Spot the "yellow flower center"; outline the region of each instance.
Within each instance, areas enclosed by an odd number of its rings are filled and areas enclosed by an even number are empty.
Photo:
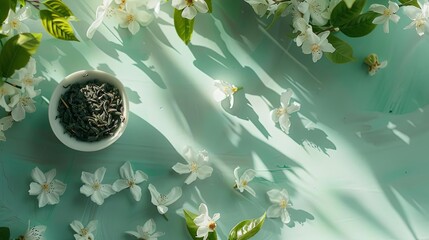
[[[190,165],[190,171],[194,173],[197,172],[198,168],[198,166],[196,162],[192,162]]]
[[[18,28],[19,24],[20,24],[18,20],[14,19],[15,20],[11,21],[11,27],[14,29]]]
[[[276,111],[276,115],[279,117],[282,115],[287,113],[287,110],[284,108],[278,108]]]
[[[45,183],[41,185],[42,190],[45,192],[49,192],[49,184]]]
[[[135,185],[135,182],[131,180],[128,180],[128,186],[131,187]]]
[[[422,19],[418,19],[417,21],[416,19],[416,27],[418,28],[424,26],[425,22],[426,21]]]
[[[248,181],[244,180],[242,182],[242,186],[244,187],[248,185]]]
[[[95,191],[96,191],[100,190],[101,186],[100,183],[97,182],[93,184],[92,187]]]
[[[86,236],[88,234],[88,230],[86,228],[82,228],[81,230],[81,234],[80,232],[81,236]]]
[[[391,13],[390,9],[386,9],[383,11],[383,15],[386,16],[391,16],[392,15],[392,11]]]
[[[33,85],[34,81],[33,82],[33,78],[29,77],[27,77],[23,79],[24,86],[25,85],[29,86]]]
[[[317,44],[313,44],[311,47],[312,54],[313,53],[315,53],[320,51],[320,46]]]
[[[279,204],[280,206],[280,208],[285,209],[286,208],[288,203],[286,199],[282,199]]]
[[[127,23],[129,24],[135,21],[135,16],[132,14],[128,14],[127,17]]]

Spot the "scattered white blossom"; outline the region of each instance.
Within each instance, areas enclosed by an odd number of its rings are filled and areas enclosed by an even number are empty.
[[[28,19],[31,15],[31,9],[27,6],[25,6],[16,11],[9,10],[9,12],[8,16],[2,26],[2,32],[7,35],[13,35],[15,32],[20,33],[29,32],[30,30],[28,26],[23,23],[24,20]]]
[[[156,232],[156,224],[153,219],[148,219],[143,226],[137,226],[137,232],[135,231],[127,231],[126,233],[131,235],[139,239],[152,240],[156,240],[160,237],[166,234],[162,232]]]
[[[197,233],[196,237],[199,238],[203,238],[203,240],[206,240],[210,232],[214,232],[216,228],[216,222],[220,217],[220,213],[215,213],[212,218],[209,215],[207,206],[203,203],[201,203],[199,207],[199,214],[194,220],[194,222],[198,228],[197,229]]]
[[[82,223],[80,221],[74,220],[70,225],[70,226],[76,233],[74,236],[75,240],[95,240],[94,234],[93,233],[96,229],[97,221],[95,220],[90,221],[86,227],[84,227]]]
[[[265,15],[268,9],[269,5],[267,1],[268,0],[245,0],[253,9],[257,15],[261,17]]]
[[[150,192],[151,196],[151,202],[156,206],[159,213],[163,215],[168,211],[168,206],[172,204],[179,199],[182,195],[182,191],[180,187],[173,187],[167,195],[161,194],[158,192],[154,185],[150,184],[149,184],[148,188]]]
[[[183,18],[192,19],[197,15],[197,12],[203,13],[207,13],[208,11],[208,7],[207,3],[203,0],[172,0],[172,6],[178,10],[183,10],[181,15]]]
[[[375,54],[371,54],[367,56],[364,61],[368,66],[368,71],[371,76],[375,75],[378,70],[386,67],[387,66],[387,62],[386,60],[381,62],[379,62],[378,56]]]
[[[131,164],[127,160],[120,168],[120,175],[122,179],[118,179],[113,183],[112,187],[114,191],[118,192],[124,189],[129,188],[133,196],[136,201],[140,201],[142,193],[141,192],[141,188],[137,185],[148,179],[148,177],[143,171],[139,170],[138,169],[135,173],[133,170]]]
[[[177,163],[171,168],[175,171],[180,174],[185,174],[190,173],[190,174],[185,181],[186,184],[189,184],[193,182],[198,178],[202,180],[211,176],[213,168],[209,166],[209,159],[207,151],[203,150],[196,153],[191,147],[187,146],[184,151],[184,157],[187,163],[188,164]]]
[[[28,191],[30,195],[37,195],[38,203],[39,208],[43,207],[48,204],[53,205],[58,204],[60,200],[60,196],[63,195],[66,189],[66,184],[56,179],[54,179],[56,175],[56,169],[53,169],[45,173],[44,173],[37,167],[32,170],[31,175],[32,179],[36,182],[31,182],[29,191]]]
[[[289,119],[290,115],[291,114],[300,110],[300,104],[296,102],[291,103],[290,105],[290,100],[293,94],[293,90],[289,88],[284,92],[282,93],[280,99],[281,107],[275,109],[271,111],[271,116],[272,120],[276,123],[279,122],[281,129],[287,134],[289,133],[289,129],[291,124]]]
[[[213,93],[213,98],[214,96],[215,101],[220,102],[224,100],[229,98],[229,102],[230,108],[232,108],[234,104],[234,94],[242,88],[240,88],[230,83],[220,80],[215,80],[214,83],[215,89]]]
[[[307,39],[302,45],[302,50],[304,54],[312,54],[312,58],[313,62],[317,62],[322,56],[324,51],[325,52],[331,53],[335,51],[335,49],[332,45],[332,44],[328,42],[327,37],[328,37],[330,33],[329,31],[325,31],[317,35],[309,28],[307,31],[307,35],[308,35]]]
[[[19,93],[12,96],[10,100],[9,107],[12,109],[11,114],[14,121],[21,121],[25,118],[26,114],[26,112],[31,113],[36,111],[35,101],[29,96],[27,92],[23,92],[25,93]]]
[[[94,174],[86,172],[82,172],[81,179],[84,184],[80,189],[81,193],[88,197],[91,196],[91,200],[95,203],[99,205],[101,205],[104,203],[104,199],[114,194],[115,192],[110,184],[102,184],[102,181],[104,177],[106,170],[106,168],[102,167],[96,170]]]
[[[36,72],[36,62],[34,58],[30,58],[30,59],[26,66],[20,69],[15,71],[11,78],[12,80],[11,82],[16,85],[21,87],[21,92],[26,92],[30,98],[34,98],[36,96],[40,94],[40,90],[35,90],[34,88],[45,78],[41,77],[35,77]]]
[[[399,21],[400,17],[396,14],[399,9],[399,5],[395,2],[389,1],[388,3],[388,7],[385,6],[380,4],[372,4],[368,9],[372,11],[381,14],[381,16],[379,16],[374,19],[372,23],[375,24],[383,24],[383,29],[385,33],[389,33],[389,21],[396,23]]]
[[[119,10],[118,9],[117,14],[120,20],[120,22],[119,26],[123,28],[128,28],[129,31],[134,35],[140,30],[140,26],[148,26],[152,21],[154,17],[154,16],[145,10],[140,8],[145,3],[142,1],[127,1],[125,4],[125,9]]]
[[[418,35],[421,36],[427,31],[429,31],[429,2],[425,1],[424,5],[419,2],[418,1],[419,7],[420,8],[413,6],[404,6],[404,12],[412,21],[409,25],[404,28],[405,29],[409,29],[413,27],[414,25]]]
[[[276,189],[272,189],[267,192],[267,194],[270,200],[274,204],[270,206],[267,210],[267,217],[270,218],[276,218],[280,217],[282,222],[286,224],[290,222],[290,217],[288,212],[287,209],[291,205],[289,201],[289,195],[287,191],[288,190],[282,189],[280,190]]]
[[[93,36],[95,32],[102,23],[105,17],[111,17],[113,14],[113,10],[111,7],[113,0],[103,0],[103,1],[102,5],[98,6],[96,10],[96,17],[95,21],[91,24],[86,33],[87,37],[91,39]]]
[[[234,170],[235,184],[234,188],[238,189],[241,193],[242,192],[245,190],[251,194],[251,195],[256,196],[256,194],[254,190],[250,187],[248,185],[250,181],[252,181],[256,174],[255,170],[251,169],[247,169],[241,176],[238,175],[238,171],[240,168],[241,167],[236,167]]]
[[[26,232],[25,235],[22,236],[18,239],[23,240],[45,240],[44,233],[46,230],[46,226],[42,225],[31,227],[30,222],[29,220],[28,225],[28,227]]]

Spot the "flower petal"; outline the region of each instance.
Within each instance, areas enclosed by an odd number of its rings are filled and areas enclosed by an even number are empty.
[[[67,185],[60,181],[56,179],[55,178],[52,182],[54,190],[55,193],[61,196],[62,195],[63,195],[66,189],[66,187]]]
[[[120,175],[123,179],[127,179],[129,180],[134,178],[134,173],[131,165],[130,162],[126,161],[120,168]]]
[[[47,183],[51,183],[54,178],[55,178],[56,174],[56,169],[51,169],[51,170],[45,173],[46,181]]]
[[[281,209],[278,204],[273,204],[275,205],[271,205],[267,210],[267,217],[270,218],[277,218],[281,216],[281,211],[282,213]]]
[[[38,195],[38,201],[39,199],[38,206],[39,208],[44,207],[48,202],[48,198],[46,192],[42,191],[40,195]]]
[[[31,173],[31,176],[34,181],[40,184],[42,184],[46,183],[46,178],[42,171],[37,167],[33,169]]]
[[[286,224],[290,222],[290,216],[287,210],[285,209],[284,208],[281,212],[281,221],[285,224]]]
[[[184,9],[187,6],[185,0],[172,0],[172,6],[177,9],[180,10]]]
[[[58,195],[54,193],[48,193],[47,196],[48,203],[51,205],[58,204],[60,200]]]
[[[270,113],[272,121],[276,123],[279,121],[279,117],[282,116],[278,114],[282,111],[281,110],[280,108],[278,108],[271,110],[271,112]]]
[[[106,170],[106,168],[104,167],[100,167],[102,168],[99,168],[95,171],[94,176],[94,178],[100,182],[100,184],[103,180]]]
[[[205,13],[209,12],[208,11],[208,7],[207,3],[203,0],[194,0],[194,6],[198,12]]]
[[[134,186],[130,187],[130,190],[133,196],[136,201],[140,201],[142,194],[141,188],[137,185],[132,185]]]
[[[87,185],[83,185],[82,187],[81,185],[80,192],[81,193],[88,197],[92,195],[94,193],[94,189],[91,187]]]
[[[102,195],[103,198],[106,198],[116,193],[113,189],[111,185],[109,184],[102,184],[99,190],[99,191]]]
[[[156,225],[153,219],[148,219],[150,220],[146,221],[142,228],[143,230],[143,232],[149,233],[153,233],[156,229]]]
[[[136,184],[143,183],[141,182],[146,181],[148,180],[148,176],[142,171],[141,170],[137,170],[135,173],[134,178]]]
[[[286,109],[289,114],[299,111],[301,106],[299,103],[295,102],[293,102],[290,106],[286,107],[288,108]]]
[[[165,203],[166,207],[167,206],[173,203],[179,199],[182,195],[182,189],[179,187],[173,187],[171,191],[167,194],[167,201]]]
[[[245,186],[244,189],[249,192],[252,196],[256,197],[256,193],[251,187],[247,186]]]
[[[240,179],[238,175],[238,171],[240,168],[238,165],[234,170],[233,172],[235,180],[238,181],[240,180],[238,179]]]
[[[192,172],[191,171],[189,167],[189,165],[187,165],[180,163],[176,163],[172,168],[174,171],[180,174],[184,174]]]
[[[91,200],[98,205],[102,205],[104,202],[104,198],[100,191],[94,191],[94,192],[91,196]]]
[[[192,172],[187,178],[186,177],[185,183],[189,185],[190,184],[196,180],[198,176],[197,173]]]
[[[285,115],[280,116],[279,121],[280,126],[283,131],[287,134],[289,133],[289,129],[291,124],[289,118],[289,116],[287,114],[283,114]]]
[[[168,207],[163,205],[159,205],[158,207],[157,205],[157,209],[160,214],[164,214],[168,211]]]
[[[249,182],[256,176],[256,171],[252,169],[247,169],[243,174],[241,178],[241,179],[246,181]]]
[[[93,232],[97,229],[96,228],[98,222],[97,220],[93,220],[89,222],[86,228],[87,229],[89,233]]]
[[[94,180],[94,175],[91,173],[86,172],[82,172],[81,176],[81,180],[84,184],[91,185],[93,184],[95,179]]]
[[[112,185],[113,190],[117,192],[119,192],[129,187],[128,180],[123,179],[119,179],[115,181]]]
[[[157,190],[154,185],[150,184],[149,183],[148,188],[149,189],[151,196],[151,200],[152,204],[153,204],[157,206],[159,205],[160,194]]]
[[[18,122],[24,119],[25,119],[25,111],[22,105],[21,104],[17,104],[13,109],[11,113],[12,117],[13,117],[14,121]]]
[[[189,163],[193,162],[195,158],[195,153],[191,147],[190,146],[186,146],[183,151],[183,153],[185,160]]]
[[[227,98],[227,95],[223,91],[219,89],[215,89],[213,93],[213,97],[216,102],[220,102]]]
[[[289,89],[286,89],[286,91],[281,93],[280,101],[283,108],[286,108],[289,104],[291,98],[293,94],[293,90],[291,88],[287,88]]]
[[[41,193],[42,189],[41,185],[37,183],[33,182],[31,182],[30,185],[29,195],[39,195]]]
[[[132,231],[128,231],[124,232],[126,233],[133,236],[137,238],[142,238],[142,237],[138,232]]]
[[[81,229],[85,228],[84,227],[82,223],[80,221],[74,220],[70,225],[70,226],[76,233],[80,233]]]
[[[188,6],[187,8],[186,6],[182,12],[181,16],[184,18],[186,18],[190,20],[192,20],[197,14],[197,10],[192,6]]]
[[[267,194],[271,202],[275,203],[279,203],[283,198],[283,196],[280,190],[276,189],[272,189],[268,191]]]
[[[213,168],[207,165],[203,165],[198,168],[197,174],[198,178],[202,180],[203,179],[210,177],[213,171]]]

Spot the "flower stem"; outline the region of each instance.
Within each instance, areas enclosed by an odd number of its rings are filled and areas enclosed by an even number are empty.
[[[166,215],[167,214],[162,214],[162,215],[167,222],[168,220],[168,219]]]

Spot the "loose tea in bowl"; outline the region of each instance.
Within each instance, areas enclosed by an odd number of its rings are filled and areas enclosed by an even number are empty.
[[[68,76],[58,85],[53,94],[50,101],[49,112],[49,118],[52,129],[59,140],[71,148],[82,151],[96,151],[104,148],[108,146],[118,139],[124,130],[128,120],[128,115],[129,103],[122,84],[120,81],[111,75],[100,71],[79,71]]]

